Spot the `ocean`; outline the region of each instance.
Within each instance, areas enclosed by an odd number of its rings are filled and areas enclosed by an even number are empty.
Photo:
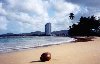
[[[61,37],[47,36],[38,37],[40,36],[30,36],[28,37],[14,37],[4,38],[0,38],[0,53],[6,53],[19,51],[28,49],[35,48],[39,47],[52,45],[56,44],[60,44],[66,42],[67,43],[74,40],[73,38],[67,37]]]

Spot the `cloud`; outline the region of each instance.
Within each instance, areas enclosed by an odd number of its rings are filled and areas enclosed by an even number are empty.
[[[70,2],[81,5],[86,6],[93,7],[97,7],[97,9],[100,5],[100,0],[91,0],[93,1],[89,0],[65,0],[69,2]]]
[[[1,16],[6,15],[6,12],[4,8],[3,10],[2,3],[0,3],[0,15],[3,15]]]
[[[99,5],[100,7],[100,0],[92,0],[94,1],[90,0],[64,0],[67,2],[71,2],[71,3],[79,5],[81,7],[80,12],[78,15],[79,15],[83,16],[81,15],[85,16],[89,16],[94,15],[98,12],[100,12]]]
[[[68,29],[69,25],[72,25],[72,21],[69,19],[69,15],[72,11],[75,15],[76,16],[80,13],[82,14],[83,12],[83,14],[88,12],[88,8],[86,7],[80,7],[80,5],[75,3],[73,5],[74,0],[73,2],[68,2],[66,1],[65,3],[65,0],[58,0],[60,1],[56,0],[0,0],[0,16],[4,17],[3,18],[2,23],[3,24],[2,28],[0,28],[0,30],[2,30],[3,33],[5,29],[7,31],[4,33],[11,32],[15,33],[26,32],[31,32],[41,30],[39,31],[44,31],[45,27],[45,24],[48,22],[52,23],[52,31],[66,29]]]
[[[0,31],[3,30],[7,30],[7,22],[8,22],[6,18],[4,16],[0,16]]]

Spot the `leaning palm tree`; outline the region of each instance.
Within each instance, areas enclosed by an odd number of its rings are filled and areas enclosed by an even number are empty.
[[[70,13],[70,16],[69,16],[72,21],[74,17],[75,17],[73,13]]]

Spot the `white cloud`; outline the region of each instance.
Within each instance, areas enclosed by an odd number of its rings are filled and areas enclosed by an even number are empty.
[[[0,16],[0,30],[7,30],[7,25],[8,21],[7,20],[4,16]]]
[[[56,9],[57,10],[54,17],[55,21],[53,21],[53,25],[54,23],[53,27],[56,28],[52,30],[58,30],[61,29],[59,30],[63,29],[61,30],[68,29],[69,26],[72,25],[72,20],[69,19],[69,14],[73,12],[75,15],[80,11],[80,6],[78,6],[78,5],[67,2],[65,2],[61,0],[54,3],[55,10]]]
[[[0,14],[1,16],[3,12],[3,16],[6,18],[3,18],[7,21],[9,21],[9,23],[4,23],[5,24],[5,29],[7,29],[9,33],[9,31],[15,32],[13,31],[15,30],[17,33],[17,31],[22,32],[29,32],[39,30],[44,31],[44,27],[47,22],[51,22],[52,24],[52,30],[58,30],[67,29],[70,24],[71,26],[71,22],[69,18],[69,13],[73,12],[74,14],[75,12],[75,15],[79,13],[80,9],[80,6],[78,5],[67,2],[66,2],[63,0],[58,0],[60,1],[56,0],[3,0],[5,1],[1,1],[0,8]],[[19,25],[14,25],[12,26],[18,28],[17,29],[16,31],[14,28],[12,31],[11,26],[11,25],[8,24],[12,24],[10,23],[15,24],[15,23]],[[11,28],[8,28],[6,26],[7,24],[8,26],[9,27]],[[48,12],[49,11],[51,12]]]
[[[0,3],[0,15],[6,15],[7,14],[5,10],[4,8],[3,10],[2,3]]]

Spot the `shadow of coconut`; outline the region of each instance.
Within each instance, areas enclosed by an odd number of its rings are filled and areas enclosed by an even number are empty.
[[[30,63],[42,62],[39,60],[37,61],[31,61]]]

